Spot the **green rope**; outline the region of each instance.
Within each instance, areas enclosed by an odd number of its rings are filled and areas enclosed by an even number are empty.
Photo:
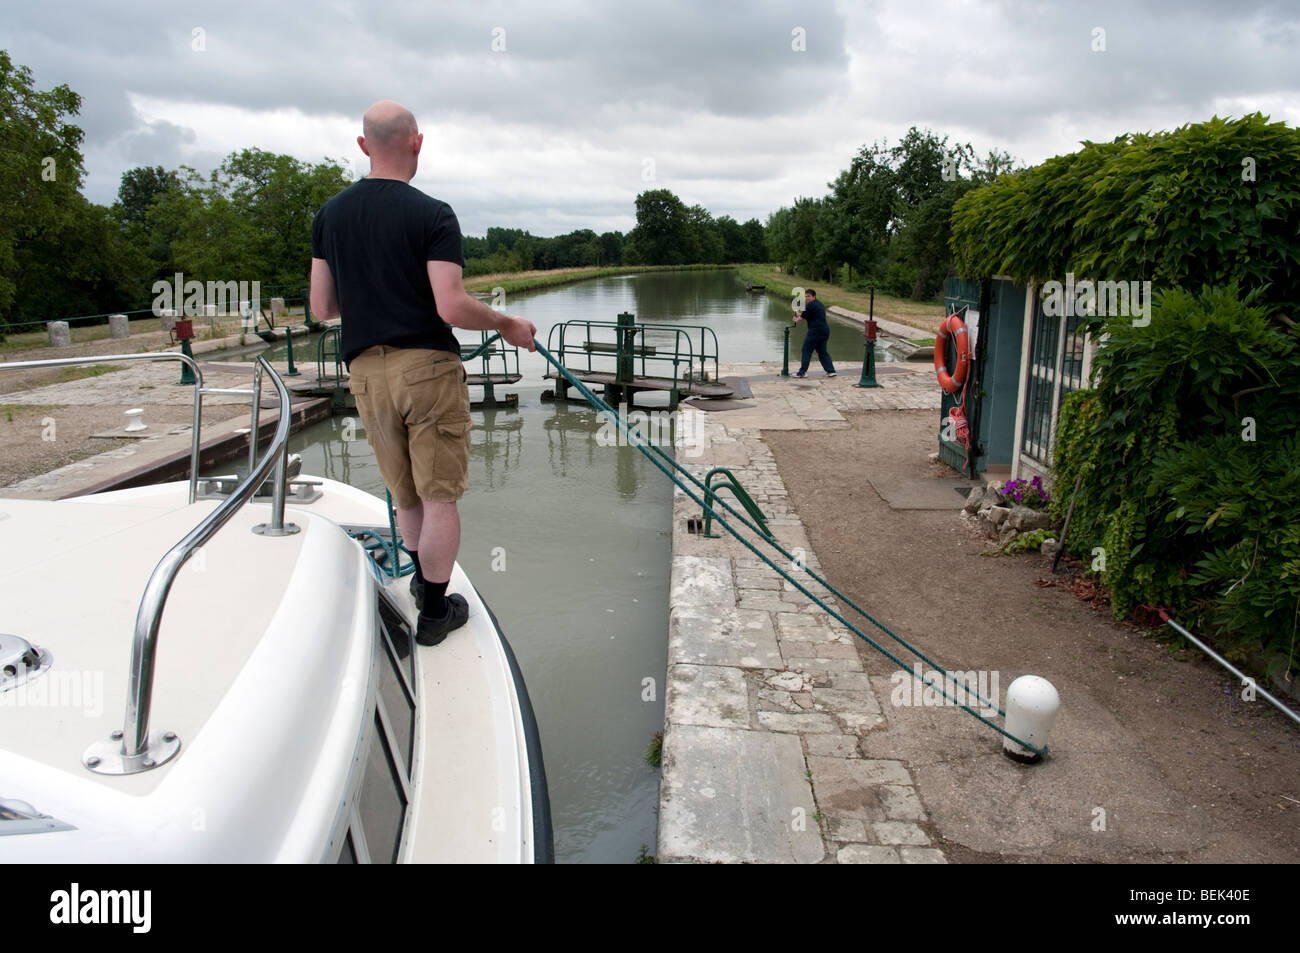
[[[648,445],[639,431],[629,427],[618,413],[571,374],[541,343],[533,340],[537,350],[593,407],[615,423],[628,438],[630,443],[642,451],[646,457],[693,501],[714,517],[732,536],[808,598],[851,631],[901,668],[907,670],[907,664],[871,638],[809,591],[744,537],[724,518],[679,480],[664,464],[679,472],[698,487],[707,490],[698,478],[658,448]],[[757,533],[781,554],[882,631],[944,676],[944,682],[953,681],[947,671],[863,610],[797,559],[773,538],[763,536],[762,532],[720,497],[713,496],[714,500],[752,531]],[[947,692],[946,688],[922,681],[940,692],[943,696],[987,726],[1026,749],[1042,755],[1047,749],[1034,746],[1011,734]],[[1005,711],[975,691],[975,698],[1005,717]]]
[[[389,521],[390,543],[385,543],[385,548],[388,552],[390,557],[389,561],[390,565],[384,568],[392,578],[399,578],[414,572],[415,566],[414,561],[409,559],[405,567],[401,563],[401,554],[406,553],[409,558],[410,552],[405,546],[404,540],[400,541],[396,524],[395,511],[390,491],[386,490],[386,503]]]

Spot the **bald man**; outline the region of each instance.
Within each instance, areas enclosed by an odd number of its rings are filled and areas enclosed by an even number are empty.
[[[411,588],[420,609],[416,641],[435,646],[468,619],[465,597],[446,593],[461,538],[457,502],[466,488],[470,423],[468,389],[453,328],[498,331],[507,343],[534,351],[535,326],[523,319],[502,314],[466,294],[462,282],[463,257],[460,227],[451,207],[410,186],[424,139],[411,112],[394,101],[380,101],[366,111],[357,145],[371,160],[370,174],[326,202],[314,218],[310,307],[324,320],[342,314],[342,355],[349,368],[351,390],[384,479],[394,501],[398,528],[417,565]]]

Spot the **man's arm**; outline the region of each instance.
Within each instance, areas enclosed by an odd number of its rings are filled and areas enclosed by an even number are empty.
[[[310,281],[310,305],[313,316],[319,320],[324,321],[339,317],[339,312],[335,284],[327,262],[323,259],[313,257]]]
[[[536,327],[527,320],[501,313],[473,298],[463,288],[462,267],[454,262],[431,260],[427,263],[429,277],[439,315],[450,325],[467,330],[497,330],[508,344],[535,351],[534,339]]]

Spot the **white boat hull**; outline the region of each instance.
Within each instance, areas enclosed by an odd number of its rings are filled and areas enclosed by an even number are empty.
[[[0,820],[0,862],[275,862],[360,861],[518,863],[552,858],[542,759],[526,691],[493,616],[458,565],[448,590],[466,596],[470,621],[437,647],[419,647],[405,638],[416,618],[406,578],[390,581],[340,525],[388,525],[385,503],[344,484],[322,480],[323,497],[285,513],[303,531],[280,539],[254,535],[252,526],[267,520],[269,504],[251,501],[182,569],[167,600],[159,640],[150,727],[179,734],[181,754],[152,770],[124,777],[93,773],[83,762],[86,748],[123,726],[132,630],[142,588],[159,557],[216,504],[186,502],[187,483],[175,483],[56,502],[0,500],[0,633],[15,634],[52,653],[51,670],[13,692],[0,692],[0,802],[22,801],[64,828],[7,836]],[[71,678],[91,687],[75,700],[63,691]],[[389,617],[381,628],[380,598],[386,598]]]

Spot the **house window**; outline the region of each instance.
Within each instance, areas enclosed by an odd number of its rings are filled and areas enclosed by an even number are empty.
[[[1030,339],[1029,373],[1026,388],[1021,453],[1044,466],[1050,466],[1054,433],[1061,400],[1065,395],[1083,386],[1087,343],[1084,328],[1085,318],[1077,315],[1062,316],[1044,314],[1042,297],[1035,300]]]
[[[1021,450],[1033,459],[1045,462],[1051,433],[1061,317],[1044,313],[1042,300],[1040,296],[1035,302],[1031,331],[1030,358],[1025,410],[1025,419]]]

